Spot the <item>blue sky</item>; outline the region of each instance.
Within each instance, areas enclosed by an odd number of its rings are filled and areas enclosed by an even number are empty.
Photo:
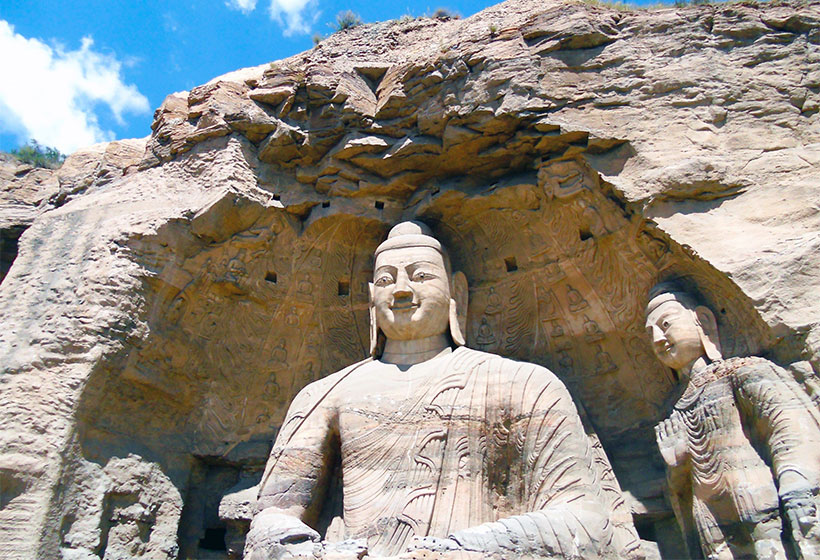
[[[442,7],[466,17],[493,4],[495,0],[448,0],[444,2],[304,0],[226,0],[172,1],[78,0],[74,2],[33,0],[1,0],[0,5],[0,150],[9,150],[31,138],[69,153],[84,145],[100,141],[149,135],[153,111],[170,92],[186,90],[232,70],[277,60],[311,48],[314,33],[329,34],[337,13],[350,8],[366,22],[429,14]]]

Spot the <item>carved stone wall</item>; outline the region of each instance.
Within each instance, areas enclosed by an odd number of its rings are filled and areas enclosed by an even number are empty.
[[[427,222],[450,249],[454,267],[465,272],[470,285],[467,346],[546,365],[561,378],[584,408],[630,499],[640,532],[670,558],[680,553],[681,542],[663,494],[665,482],[651,427],[665,415],[676,379],[652,356],[642,317],[648,288],[672,275],[692,284],[716,312],[726,357],[762,353],[784,365],[815,356],[818,308],[808,295],[820,285],[816,264],[816,194],[808,188],[817,172],[817,115],[818,5],[730,6],[624,12],[578,4],[511,1],[462,21],[419,20],[375,25],[335,35],[310,52],[264,67],[240,71],[170,98],[159,108],[139,171],[77,173],[78,191],[42,209],[19,240],[19,253],[0,289],[2,374],[0,546],[9,558],[40,557],[224,557],[242,541],[219,500],[246,491],[261,469],[290,400],[303,385],[365,356],[367,348],[367,282],[372,276],[371,253],[393,223],[413,217]],[[786,192],[804,211],[796,217],[762,205]],[[752,241],[771,230],[782,242],[777,255]],[[731,66],[741,69],[718,78],[709,68]],[[798,371],[811,382],[815,373],[804,365]]]

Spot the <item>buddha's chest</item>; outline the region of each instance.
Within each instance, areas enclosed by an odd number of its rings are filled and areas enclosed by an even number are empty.
[[[701,387],[680,399],[675,408],[683,420],[690,443],[697,441],[712,446],[720,446],[725,438],[733,438],[743,434],[741,419],[730,383],[727,379],[719,379]]]
[[[465,390],[467,376],[455,376],[432,365],[426,368],[423,364],[405,372],[395,367],[371,368],[362,375],[346,384],[337,395],[338,428],[343,448],[353,444],[373,431],[383,432],[390,431],[393,437],[417,438],[420,434],[441,429],[442,425],[449,422],[456,411],[461,411],[472,402]]]
[[[381,473],[382,484],[419,484],[429,478],[429,482],[439,480],[443,473],[460,471],[464,459],[453,464],[456,449],[478,448],[481,441],[486,442],[487,421],[484,401],[472,397],[471,387],[455,378],[441,384],[442,376],[431,371],[429,376],[415,376],[385,375],[360,383],[360,388],[347,393],[338,406],[338,421],[343,471],[348,483],[348,477],[358,478],[355,473],[374,470]],[[470,452],[471,461],[481,462],[480,453]]]
[[[724,377],[707,384],[692,394],[688,401],[682,399],[676,406],[676,414],[680,414],[685,431],[685,436],[695,478],[699,485],[712,488],[737,485],[737,481],[731,483],[727,478],[734,480],[733,474],[739,469],[749,469],[763,466],[762,460],[754,449],[744,428],[740,410],[730,380]]]

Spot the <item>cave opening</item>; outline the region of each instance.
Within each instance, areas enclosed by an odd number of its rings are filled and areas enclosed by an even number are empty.
[[[2,283],[16,258],[18,254],[18,247],[20,235],[28,228],[24,226],[16,226],[4,229],[0,229],[0,283]]]
[[[229,488],[238,482],[240,468],[234,465],[215,463],[209,458],[195,458],[178,533],[180,548],[180,558],[195,559],[225,559],[231,557],[228,553],[228,542],[230,538],[227,525],[219,516],[220,501]]]
[[[227,531],[225,527],[209,527],[205,529],[204,536],[199,541],[199,548],[201,549],[213,551],[226,551],[227,549],[225,539]]]

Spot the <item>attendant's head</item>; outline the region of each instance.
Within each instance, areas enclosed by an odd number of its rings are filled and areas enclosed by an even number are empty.
[[[379,336],[395,340],[416,340],[449,333],[455,345],[463,345],[466,315],[467,295],[466,279],[462,273],[452,273],[448,256],[438,240],[433,237],[429,228],[420,222],[402,222],[391,229],[387,239],[375,251],[374,280],[371,286],[371,354],[375,355],[380,351]]]
[[[681,290],[674,283],[666,282],[657,285],[651,290],[647,307],[646,328],[651,340],[654,353],[663,364],[675,370],[682,370],[690,367],[701,357],[713,362],[722,358],[715,316],[709,308],[699,304],[694,296]]]

